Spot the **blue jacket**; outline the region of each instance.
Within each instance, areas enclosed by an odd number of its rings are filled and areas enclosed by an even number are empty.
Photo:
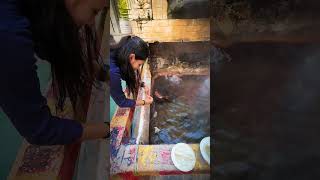
[[[135,100],[130,99],[126,98],[126,97],[122,89],[121,83],[121,79],[123,79],[121,76],[120,69],[116,64],[116,57],[115,52],[111,52],[110,55],[110,92],[111,96],[116,103],[119,107],[134,107],[136,104]]]
[[[83,128],[79,122],[72,120],[59,118],[52,115],[47,105],[46,98],[43,97],[40,91],[39,80],[36,71],[36,60],[34,56],[35,52],[28,19],[22,15],[18,8],[22,0],[0,0],[0,85],[0,106],[10,119],[15,127],[21,135],[25,137],[27,141],[33,144],[44,145],[67,144],[74,142],[82,136]]]

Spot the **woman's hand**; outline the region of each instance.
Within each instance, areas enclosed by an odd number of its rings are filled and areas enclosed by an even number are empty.
[[[80,139],[81,141],[86,140],[91,140],[105,138],[108,133],[110,133],[110,129],[109,125],[106,124],[102,122],[100,123],[88,123],[82,124],[83,128],[83,133],[81,139]]]
[[[136,102],[136,106],[138,106],[149,105],[153,103],[153,99],[150,95],[146,95],[146,99],[142,100],[137,100]]]
[[[145,100],[145,104],[152,104],[153,102],[153,98],[149,95],[148,94]]]

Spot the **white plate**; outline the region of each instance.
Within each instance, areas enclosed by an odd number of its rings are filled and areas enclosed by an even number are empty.
[[[200,143],[200,149],[202,157],[203,157],[208,164],[210,164],[210,137],[206,137],[202,139]]]
[[[172,149],[171,154],[171,158],[176,168],[184,172],[188,172],[192,170],[194,168],[196,160],[195,154],[192,148],[188,145],[184,143],[177,143]]]

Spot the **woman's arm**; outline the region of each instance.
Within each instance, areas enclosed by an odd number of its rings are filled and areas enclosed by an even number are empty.
[[[148,105],[152,104],[153,100],[153,98],[151,96],[147,95],[146,99],[142,100],[136,100],[136,106],[139,106]]]
[[[110,131],[110,127],[104,123],[87,123],[82,125],[83,127],[83,131],[82,136],[80,140],[89,140],[102,138],[106,136]]]
[[[107,132],[103,133],[105,129],[99,125],[82,125],[76,121],[57,117],[51,115],[46,99],[42,96],[36,70],[33,45],[31,34],[27,28],[19,28],[11,31],[0,31],[0,38],[2,42],[0,46],[1,59],[0,64],[0,81],[1,85],[0,92],[0,105],[2,109],[7,115],[20,134],[30,143],[40,145],[46,145],[69,144],[80,140],[104,137]]]
[[[153,102],[153,98],[151,96],[147,95],[146,99],[142,100],[136,100],[126,98],[126,97],[122,89],[121,82],[120,74],[112,71],[111,69],[110,74],[110,92],[113,99],[119,107],[130,107],[146,105],[150,104]]]
[[[145,100],[136,100],[136,106],[139,106],[146,105],[146,104]]]
[[[128,99],[125,95],[122,89],[121,82],[121,77],[119,72],[111,68],[110,71],[110,92],[111,96],[115,102],[119,107],[132,107],[136,106],[136,101],[132,99]]]

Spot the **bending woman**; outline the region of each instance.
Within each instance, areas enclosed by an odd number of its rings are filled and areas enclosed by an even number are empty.
[[[65,99],[69,96],[74,108],[79,96],[80,97],[84,96],[95,80],[94,73],[94,65],[98,58],[98,52],[96,41],[95,31],[92,27],[96,14],[106,6],[106,0],[10,0],[1,0],[0,3],[0,81],[1,86],[0,91],[0,106],[9,118],[20,134],[31,144],[46,145],[68,144],[89,139],[96,139],[105,137],[110,129],[103,123],[95,124],[81,123],[77,121],[58,117],[52,115],[48,106],[46,98],[41,93],[35,65],[36,61],[35,54],[41,58],[48,61],[51,65],[52,78],[54,93],[57,100],[57,108],[63,110]]]
[[[119,43],[110,47],[110,90],[111,96],[116,103],[120,107],[131,107],[150,104],[153,102],[153,98],[150,95],[149,87],[144,86],[144,84],[140,79],[140,69],[149,55],[149,49],[147,43],[140,38],[136,36],[126,36],[121,39]],[[140,100],[133,100],[137,98],[138,90],[141,86],[145,88],[147,95],[146,99]],[[128,95],[132,95],[134,99],[130,99],[126,97],[122,89],[121,83],[121,79],[126,82],[128,91]]]

